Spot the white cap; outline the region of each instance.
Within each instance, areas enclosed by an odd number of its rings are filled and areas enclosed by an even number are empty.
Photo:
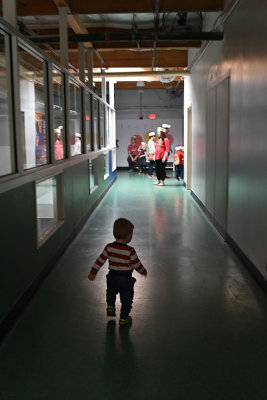
[[[146,145],[146,142],[141,142],[141,145]]]
[[[61,130],[59,128],[55,128],[57,129],[54,129],[54,133],[60,133],[61,135]]]
[[[81,134],[79,133],[75,133],[75,137],[77,137],[81,138]]]
[[[153,131],[151,132],[149,132],[149,137],[155,136],[155,132]]]
[[[157,131],[158,135],[159,133],[164,131],[164,128],[162,127],[157,127]]]
[[[171,127],[171,125],[167,124],[162,124],[162,127],[165,129],[170,129]]]

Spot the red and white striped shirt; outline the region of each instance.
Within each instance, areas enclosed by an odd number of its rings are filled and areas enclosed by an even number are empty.
[[[96,274],[103,265],[108,258],[109,262],[109,269],[114,270],[120,272],[127,272],[131,275],[134,269],[141,274],[145,274],[146,270],[139,259],[134,248],[122,243],[113,242],[106,245],[103,251],[97,259],[91,270],[91,273]]]

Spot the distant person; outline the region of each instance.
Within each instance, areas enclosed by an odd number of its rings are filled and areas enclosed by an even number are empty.
[[[71,145],[71,155],[73,156],[81,154],[81,134],[79,133],[75,133],[74,138],[74,143],[75,144]]]
[[[129,170],[132,171],[133,169],[135,167],[133,166],[138,164],[139,151],[139,146],[137,143],[136,137],[134,136],[132,136],[130,145],[128,147],[128,155],[127,162],[128,160]]]
[[[62,160],[64,157],[64,150],[62,136],[61,129],[59,128],[57,128],[54,130],[55,136],[56,134],[54,146],[55,157],[55,161]]]
[[[154,183],[154,185],[163,186],[165,185],[166,172],[165,167],[166,169],[166,163],[168,159],[170,143],[169,145],[169,140],[170,139],[166,138],[166,134],[163,128],[159,126],[158,131],[158,139],[156,143],[155,152],[155,164],[156,174],[158,181]]]
[[[169,133],[169,129],[170,131],[171,125],[169,124],[162,124],[162,128],[163,128],[166,135],[166,137]]]
[[[149,164],[148,169],[148,177],[151,178],[153,177],[154,156],[155,154],[155,141],[156,135],[155,137],[155,132],[149,132],[149,138],[147,146],[147,155]]]
[[[121,326],[128,326],[132,324],[132,319],[129,315],[132,305],[134,293],[134,286],[136,279],[132,277],[133,269],[145,276],[147,275],[147,271],[143,266],[138,257],[134,248],[129,246],[128,245],[132,238],[134,226],[128,219],[120,218],[114,222],[113,229],[113,234],[116,240],[116,241],[106,245],[103,251],[97,259],[90,272],[87,278],[91,281],[95,279],[96,275],[107,259],[109,260],[109,272],[106,276],[107,286],[106,296],[107,308],[107,316],[116,316],[115,301],[116,303],[116,295],[120,293],[121,306],[119,324]]]
[[[141,144],[139,148],[139,155],[138,162],[139,170],[139,174],[144,174],[146,170],[146,157],[147,153],[146,148],[146,144],[145,142],[141,142]]]
[[[176,146],[175,149],[174,159],[175,169],[176,179],[179,180],[183,180],[184,178],[184,151],[182,146]]]

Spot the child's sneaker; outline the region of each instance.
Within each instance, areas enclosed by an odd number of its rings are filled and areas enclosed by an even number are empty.
[[[132,323],[132,319],[129,315],[126,319],[120,318],[119,321],[119,326],[130,326]]]
[[[116,316],[116,310],[114,306],[107,306],[107,311],[106,309],[107,313],[107,316]]]

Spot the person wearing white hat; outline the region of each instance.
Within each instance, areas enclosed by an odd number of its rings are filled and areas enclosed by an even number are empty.
[[[154,156],[155,152],[155,138],[156,136],[154,131],[150,132],[149,133],[149,140],[147,146],[147,151],[149,164],[148,169],[148,177],[151,178],[153,177]]]
[[[164,132],[164,128],[162,127],[157,127],[157,135],[160,136],[161,132]]]
[[[71,147],[71,155],[73,156],[81,154],[81,134],[79,133],[75,133],[74,138],[74,143]]]
[[[169,124],[162,124],[162,128],[163,128],[166,134],[167,136],[169,132],[169,130],[171,127],[171,125]]]
[[[57,127],[59,128],[54,129],[55,136],[54,149],[55,161],[62,160],[64,157],[64,151],[62,135],[62,131],[61,127]]]
[[[166,173],[165,169],[166,167],[166,163],[168,159],[170,145],[169,140],[166,136],[166,134],[162,129],[159,133],[159,138],[157,141],[155,151],[155,164],[156,174],[158,179],[159,180],[153,184],[160,186],[164,186],[165,184],[164,182],[166,177]]]

